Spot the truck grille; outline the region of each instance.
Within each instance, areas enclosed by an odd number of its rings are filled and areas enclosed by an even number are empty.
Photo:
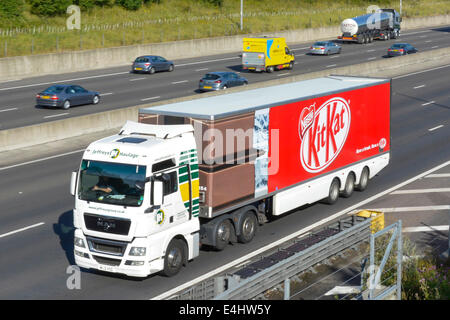
[[[93,255],[93,258],[99,263],[104,265],[115,266],[119,266],[121,262],[121,260],[119,259],[106,258],[104,257]]]
[[[123,235],[128,235],[131,223],[132,222],[128,219],[113,218],[94,214],[85,213],[84,217],[86,228],[89,230],[101,232],[108,233]]]
[[[91,237],[86,237],[90,251],[92,252],[96,252],[114,255],[119,256],[123,256],[125,252],[128,243],[119,241],[114,241],[103,239]]]

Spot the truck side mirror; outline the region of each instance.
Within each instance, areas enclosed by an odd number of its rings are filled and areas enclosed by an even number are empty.
[[[73,171],[71,175],[70,190],[71,195],[74,196],[75,196],[76,185],[78,173],[77,171]]]
[[[158,180],[155,180],[153,183],[153,194],[152,205],[155,206],[161,206],[163,203],[163,182]]]

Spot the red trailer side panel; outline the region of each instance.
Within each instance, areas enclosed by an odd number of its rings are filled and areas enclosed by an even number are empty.
[[[390,150],[390,83],[376,85],[279,106],[270,108],[269,132],[272,136],[274,129],[278,129],[279,139],[269,139],[269,154],[270,160],[268,186],[268,192],[276,191],[303,181],[379,154]]]

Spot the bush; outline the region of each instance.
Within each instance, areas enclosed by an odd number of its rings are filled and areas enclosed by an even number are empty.
[[[1,0],[0,3],[0,18],[3,20],[13,20],[17,18],[21,17],[24,9],[24,1],[22,0]]]
[[[68,6],[72,5],[72,0],[29,0],[31,7],[31,12],[38,15],[43,16],[52,16],[65,14]]]
[[[123,7],[128,10],[137,10],[142,6],[143,2],[143,0],[117,0],[117,4],[118,3]]]

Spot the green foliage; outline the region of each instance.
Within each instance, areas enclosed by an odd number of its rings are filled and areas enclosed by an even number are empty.
[[[224,3],[224,0],[205,0],[205,1],[218,7],[222,7]]]
[[[123,7],[128,10],[137,10],[142,6],[143,2],[142,0],[117,0],[118,5],[119,4]]]
[[[52,16],[65,14],[68,6],[72,4],[72,0],[28,0],[31,6],[31,12],[37,15],[42,16]]]
[[[11,20],[13,20],[22,16],[22,13],[24,9],[24,1],[22,0],[1,0],[0,3],[0,19]]]

